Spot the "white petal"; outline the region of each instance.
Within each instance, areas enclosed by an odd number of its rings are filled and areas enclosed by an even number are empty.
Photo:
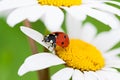
[[[106,77],[106,74],[102,71],[97,71],[96,74],[100,76],[101,80],[110,80],[107,78],[111,75],[108,74]],[[109,75],[109,76],[108,77],[108,75]]]
[[[66,19],[66,26],[68,34],[70,38],[80,38],[81,31],[82,23],[81,21],[75,19],[68,13],[67,12]]]
[[[84,72],[85,80],[97,80],[97,77],[92,74],[90,73],[92,72]]]
[[[70,15],[77,19],[82,21],[86,19],[87,16],[85,12],[84,13],[84,8],[81,4],[81,6],[73,6],[68,9],[64,8],[69,14],[72,14]]]
[[[39,5],[34,5],[36,6],[31,6],[19,8],[15,10],[12,12],[11,13],[8,17],[7,19],[7,23],[11,26],[13,27],[13,26],[22,21],[26,19],[30,20],[31,21],[35,21],[39,19],[43,14],[45,11],[44,12],[44,7],[42,7]]]
[[[56,73],[52,76],[51,80],[69,80],[71,77],[74,71],[72,68],[65,68],[63,69],[62,69]]]
[[[0,11],[7,10],[7,9],[11,9],[21,7],[30,5],[37,4],[37,0],[4,0],[0,1]]]
[[[114,56],[120,54],[120,48],[116,48],[118,49],[114,49],[107,52],[106,52],[105,56],[106,55]]]
[[[95,27],[96,26],[91,25],[93,24],[87,23],[83,26],[81,33],[80,38],[81,39],[87,42],[91,42],[94,38],[96,35],[97,31]]]
[[[120,68],[120,60],[107,60],[106,62],[106,66],[109,67],[111,67]]]
[[[43,20],[45,24],[48,29],[48,30],[52,31],[56,31],[60,29],[61,26],[64,19],[64,15],[62,11],[57,7],[52,6],[48,6],[47,8],[46,6],[46,13],[44,17],[43,16]]]
[[[75,70],[72,77],[72,80],[84,80],[84,76],[82,72],[79,70]]]
[[[37,5],[31,6],[25,9],[24,13],[26,14],[27,19],[33,22],[37,21],[40,17],[41,19],[41,17],[45,12],[45,6],[40,6],[39,4]]]
[[[109,71],[114,72],[119,72],[114,68],[110,68],[106,67],[101,70],[105,71]]]
[[[103,76],[104,80],[112,80],[110,79],[115,80],[120,80],[120,73],[113,72],[107,71],[100,71],[96,73],[99,74],[102,78]]]
[[[117,35],[120,35],[120,29],[116,29],[118,30],[112,30],[108,32],[104,32],[100,34],[93,40],[92,44],[94,45],[103,52],[105,52],[110,49],[115,45],[116,45],[116,42],[117,44],[120,40],[120,36]]]
[[[50,50],[51,51],[53,51],[49,48],[48,47],[42,40],[43,40],[43,35],[40,33],[30,28],[29,28],[22,26],[21,27],[21,31],[28,36],[39,43],[43,46]]]
[[[20,68],[18,72],[19,75],[21,76],[30,71],[34,71],[44,69],[55,65],[64,64],[65,62],[61,59],[57,57],[57,56],[50,53],[38,53],[40,54],[36,54],[31,56],[27,58]]]
[[[81,1],[85,4],[97,3],[101,3],[107,0],[83,0]]]
[[[108,52],[104,54],[103,55],[105,59],[109,61],[116,60],[120,60],[120,57],[117,55],[120,54],[120,48],[113,50]]]
[[[120,57],[116,56],[104,56],[106,63],[107,64],[114,65],[112,64],[119,64],[120,61]],[[114,62],[115,62],[116,63],[114,63]]]
[[[100,72],[102,71],[100,70],[96,72],[95,72],[97,76],[98,74],[99,78],[98,80],[107,80],[109,79],[105,78],[109,76],[105,76],[104,73]]]
[[[94,8],[96,8],[100,10],[109,12],[115,14],[119,15],[120,17],[120,10],[115,7],[108,5],[104,3],[92,3],[94,4],[90,4],[87,6]]]
[[[104,78],[103,78],[96,73],[97,72],[89,71],[89,73],[97,78],[97,80],[104,80]]]
[[[110,27],[114,29],[115,28],[119,28],[120,25],[119,24],[118,20],[114,15],[110,14],[106,13],[108,12],[103,12],[101,11],[89,8],[86,7],[85,9],[86,13],[87,14],[92,17],[105,24],[110,26]],[[107,17],[107,18],[106,19],[106,17]],[[112,22],[111,23],[111,21],[112,21]]]
[[[26,19],[26,16],[23,15],[24,13],[23,9],[22,11],[21,8],[19,8],[17,9],[13,11],[12,11],[10,15],[8,15],[7,22],[11,27],[15,26],[16,24]]]

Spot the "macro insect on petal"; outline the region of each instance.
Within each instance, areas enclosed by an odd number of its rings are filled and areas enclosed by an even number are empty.
[[[68,35],[62,32],[54,32],[45,36],[44,37],[43,42],[44,42],[49,45],[48,48],[51,47],[55,48],[57,46],[55,45],[62,47],[67,47],[69,44],[69,39]]]

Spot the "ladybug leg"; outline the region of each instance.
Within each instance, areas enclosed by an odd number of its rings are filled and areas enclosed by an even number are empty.
[[[42,42],[45,42],[45,40],[42,40]]]
[[[52,46],[48,46],[48,50],[50,47]]]
[[[55,49],[54,44],[50,44],[52,45],[48,46],[48,49],[52,49],[50,50],[54,51],[54,47]]]
[[[55,48],[56,47],[56,43],[53,43],[53,47]]]
[[[56,46],[55,42],[54,44],[53,42],[50,47],[55,48]]]
[[[57,44],[53,43],[49,46],[47,47],[49,48],[53,48],[53,49],[57,46],[55,45]]]
[[[55,46],[55,43],[52,43],[52,44],[47,47],[50,48],[55,48],[56,44]]]

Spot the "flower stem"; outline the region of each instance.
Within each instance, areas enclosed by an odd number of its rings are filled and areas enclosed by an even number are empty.
[[[47,69],[43,69],[45,70],[39,70],[38,73],[38,80],[50,80],[49,77],[49,70]],[[31,49],[32,53],[34,54],[38,53],[37,47],[35,41],[32,39],[28,37],[28,39]],[[31,24],[30,24],[29,20],[25,19],[27,20],[24,20],[23,24],[24,22],[24,26],[31,28],[32,28]],[[45,48],[44,50],[46,50]]]

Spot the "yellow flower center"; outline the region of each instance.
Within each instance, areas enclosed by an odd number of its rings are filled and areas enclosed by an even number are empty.
[[[59,47],[61,46],[56,46],[55,51],[56,51],[56,55],[57,55],[66,62],[66,65],[73,68],[78,69],[82,71],[95,71],[100,69],[104,66],[105,62],[104,64],[104,59],[102,55],[101,54],[101,53],[97,48],[90,44],[78,39],[71,39],[70,42],[69,46],[65,48]]]
[[[80,5],[82,2],[82,0],[38,0],[38,3],[42,5],[48,5],[61,6],[67,6]]]

